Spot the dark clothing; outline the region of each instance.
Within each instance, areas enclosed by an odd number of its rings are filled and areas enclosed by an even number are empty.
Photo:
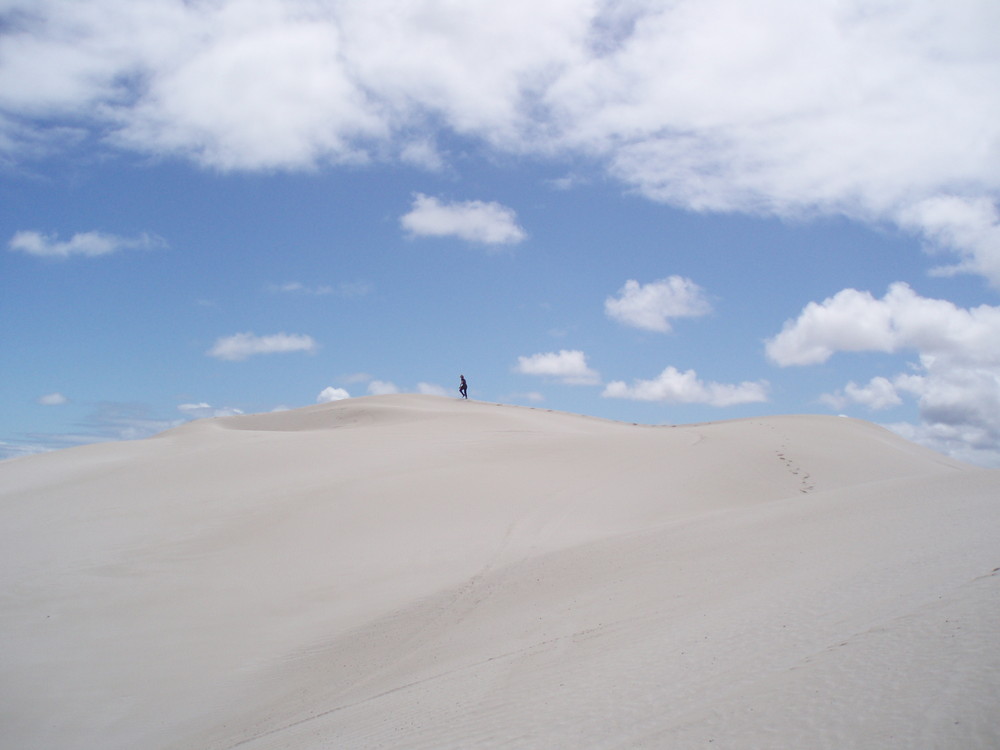
[[[459,390],[463,398],[467,398],[467,384],[464,376],[460,376],[460,385]]]

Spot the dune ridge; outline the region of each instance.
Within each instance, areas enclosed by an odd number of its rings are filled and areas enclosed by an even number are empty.
[[[869,423],[837,417],[781,416],[682,426],[640,426],[544,410],[418,395],[395,395],[347,400],[285,412],[201,420],[143,441],[90,446],[0,463],[0,536],[5,551],[0,628],[0,741],[21,748],[589,747],[1000,747],[1000,471],[970,467],[921,448]]]

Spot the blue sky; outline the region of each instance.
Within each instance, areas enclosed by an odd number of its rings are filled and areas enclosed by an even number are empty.
[[[848,414],[884,424],[911,439],[966,460],[1000,467],[1000,56],[995,43],[1000,7],[991,1],[802,3],[785,0],[452,3],[435,0],[340,2],[309,0],[6,1],[0,4],[0,325],[3,373],[0,395],[0,458],[91,442],[144,437],[193,418],[299,407],[331,399],[397,391],[456,395],[460,372],[469,380],[470,397],[645,423],[684,423],[782,413]]]

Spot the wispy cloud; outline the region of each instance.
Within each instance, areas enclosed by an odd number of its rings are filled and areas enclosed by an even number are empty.
[[[353,282],[344,282],[334,285],[307,285],[296,281],[268,286],[269,292],[276,293],[309,296],[325,296],[330,295],[342,298],[359,298],[370,294],[372,290],[372,285],[366,282],[359,281]]]
[[[141,403],[101,402],[81,421],[73,426],[74,430],[61,433],[31,433],[0,442],[0,458],[7,458],[95,443],[146,438],[183,423],[184,419],[170,419],[157,416],[149,406]]]
[[[219,338],[206,354],[217,359],[232,361],[241,361],[255,355],[296,352],[314,353],[319,346],[310,335],[280,333],[263,336],[258,336],[250,332]]]
[[[38,404],[46,406],[57,406],[69,403],[69,399],[60,392],[53,392],[55,393],[44,394],[37,399]]]
[[[245,413],[238,408],[228,407],[216,407],[204,402],[199,403],[186,403],[178,405],[177,409],[188,418],[196,419],[235,416]]]
[[[69,240],[60,241],[55,234],[45,234],[32,230],[26,230],[15,233],[8,243],[9,250],[39,257],[63,259],[73,256],[94,257],[109,255],[125,250],[138,249],[148,250],[165,247],[166,243],[163,239],[150,234],[144,234],[130,238],[94,231],[74,234]]]

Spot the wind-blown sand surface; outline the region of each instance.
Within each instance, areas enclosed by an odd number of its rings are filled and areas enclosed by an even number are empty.
[[[961,465],[863,421],[817,416],[771,417],[677,427],[637,426],[519,407],[410,395],[353,399],[281,413],[200,421],[143,441],[90,446],[0,463],[0,602],[0,746],[14,750],[280,748],[998,748],[1000,737],[1000,472]]]

